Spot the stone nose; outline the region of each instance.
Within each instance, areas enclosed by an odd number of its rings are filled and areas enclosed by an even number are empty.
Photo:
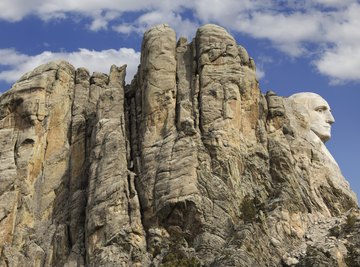
[[[326,118],[326,122],[330,124],[330,125],[334,123],[335,121],[335,120],[331,112],[327,112]]]

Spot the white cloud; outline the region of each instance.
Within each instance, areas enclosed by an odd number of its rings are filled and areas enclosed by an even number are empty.
[[[258,80],[260,80],[264,78],[265,76],[265,71],[263,69],[259,68],[257,68],[256,71],[256,76]]]
[[[329,7],[342,7],[347,6],[351,4],[356,2],[356,0],[313,0],[314,3]]]
[[[136,20],[131,23],[125,23],[117,25],[112,28],[119,33],[128,34],[134,32],[141,34],[151,27],[165,22],[170,25],[170,27],[174,28],[178,36],[183,36],[191,38],[195,35],[195,32],[198,27],[197,23],[193,22],[188,19],[184,19],[181,15],[174,12],[163,11],[158,9],[157,11],[153,11],[147,12],[139,16]]]
[[[337,47],[325,52],[320,58],[314,62],[317,68],[321,73],[331,77],[331,81],[333,84],[342,83],[348,80],[356,81],[360,81],[360,76],[359,72],[360,68],[360,46],[345,46]]]
[[[119,33],[125,34],[129,34],[133,32],[135,32],[139,33],[138,27],[136,27],[130,24],[124,23],[126,24],[120,24],[112,27],[113,30]]]
[[[28,56],[25,56],[27,55],[17,53],[15,49],[10,48],[8,49],[0,49],[1,66],[2,65],[15,65],[20,64],[27,60]]]
[[[360,42],[360,30],[359,32],[360,26],[360,5],[358,4],[351,5],[345,10],[343,12],[331,13],[328,21],[324,26],[326,29],[324,36],[325,40],[332,43],[337,44],[355,44]]]
[[[321,26],[320,25],[321,17],[317,12],[305,14],[298,12],[290,15],[256,12],[251,17],[247,16],[246,17],[240,16],[236,22],[236,29],[242,32],[248,33],[250,35],[257,38],[264,38],[270,40],[281,50],[292,56],[301,56],[306,50],[302,45],[303,42],[310,41],[314,41],[318,40]]]
[[[0,71],[0,79],[8,83],[13,83],[25,73],[44,63],[55,60],[62,59],[67,60],[76,67],[85,67],[92,71],[97,71],[105,73],[108,73],[112,64],[120,66],[127,63],[127,73],[126,80],[128,84],[136,73],[140,58],[140,53],[131,48],[121,48],[118,50],[113,49],[98,51],[83,49],[73,52],[52,52],[46,51],[40,54],[31,56],[29,55],[22,54],[13,49],[0,49],[0,56],[1,60],[0,65],[6,66],[6,70]]]
[[[184,6],[188,6],[191,2],[187,0],[179,1],[157,0],[149,0],[145,1],[141,0],[134,0],[130,1],[124,0],[120,0],[116,1],[112,0],[101,0],[103,1],[95,0],[65,0],[61,1],[55,0],[1,0],[0,5],[0,19],[11,21],[18,21],[28,15],[35,15],[41,18],[49,19],[53,15],[58,16],[58,14],[69,13],[77,13],[91,18],[93,14],[100,11],[109,11],[121,13],[124,12],[135,12],[151,10],[167,10],[173,11],[181,9]]]
[[[35,12],[35,7],[39,6],[40,3],[41,5],[41,0],[29,0],[31,1],[23,0],[3,0],[1,1],[0,2],[0,19],[6,20],[11,22],[18,21],[22,19],[26,16]]]
[[[94,12],[91,16],[93,19],[90,25],[89,24],[89,29],[93,31],[106,30],[108,27],[109,22],[121,16],[121,14],[120,12],[112,11],[108,11],[102,12],[96,11],[98,12]]]
[[[192,37],[198,25],[206,23],[218,23],[231,31],[244,33],[252,37],[268,40],[279,50],[292,57],[307,56],[314,64],[321,74],[337,80],[343,80],[360,81],[360,75],[350,71],[357,68],[358,64],[355,60],[360,44],[360,4],[358,0],[305,0],[301,1],[281,0],[199,0],[195,1],[185,0],[174,1],[162,0],[134,0],[130,1],[120,0],[116,1],[112,0],[61,0],[0,0],[0,19],[11,21],[18,21],[28,15],[34,15],[45,20],[72,17],[91,19],[91,23],[86,26],[91,30],[96,31],[110,29],[123,34],[141,34],[147,29],[155,24],[166,23],[175,29],[178,35]],[[335,71],[332,66],[338,66],[339,59],[344,69]],[[353,57],[342,57],[351,53],[355,53]],[[309,43],[311,48],[309,52]],[[126,12],[127,16],[123,16]]]
[[[265,75],[266,77],[265,69],[265,65],[269,64],[273,62],[273,58],[270,58],[272,57],[262,55],[262,56],[257,57],[256,62],[256,75],[258,80],[264,79]]]
[[[89,25],[90,30],[94,31],[98,31],[103,29],[107,29],[108,23],[108,21],[102,17],[100,17],[95,19],[94,19],[90,25],[90,27]]]

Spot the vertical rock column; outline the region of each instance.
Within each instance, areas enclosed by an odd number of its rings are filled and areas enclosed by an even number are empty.
[[[240,161],[243,154],[247,153],[249,148],[257,144],[256,131],[259,118],[259,101],[260,93],[253,66],[245,50],[238,48],[235,39],[221,27],[214,25],[206,25],[198,29],[195,41],[197,52],[200,93],[199,91],[200,127],[203,142],[211,158],[212,173],[229,181],[224,181],[229,186],[236,186],[243,181],[239,180],[243,165]]]
[[[10,204],[1,223],[3,239],[0,259],[11,266],[21,266],[29,264],[33,266],[51,265],[58,256],[67,254],[68,247],[62,245],[59,249],[59,243],[67,243],[67,228],[64,224],[67,217],[67,189],[69,146],[68,134],[71,120],[72,95],[74,87],[74,68],[66,62],[53,62],[39,67],[22,77],[1,99],[1,130],[11,134],[2,134],[1,138],[8,138],[8,145],[4,155],[11,156],[10,150],[13,146],[12,159],[7,158],[6,163],[10,168],[5,173],[5,185],[3,189],[8,191],[7,200],[2,202]]]
[[[133,129],[132,134],[136,134],[139,137],[131,143],[137,143],[138,151],[134,153],[134,162],[139,174],[138,184],[138,188],[143,211],[144,221],[150,222],[154,216],[156,211],[154,195],[157,191],[155,187],[159,180],[166,179],[164,176],[168,175],[169,171],[164,170],[159,174],[159,164],[167,160],[163,150],[170,151],[175,137],[173,134],[176,130],[175,125],[176,89],[176,63],[175,59],[176,45],[176,39],[175,32],[165,24],[151,29],[144,34],[142,49],[141,64],[137,78],[133,88],[135,95],[135,101],[133,101],[136,111],[136,117],[132,123],[137,125],[137,129]]]
[[[107,266],[111,265],[122,266],[127,266],[146,263],[146,244],[141,221],[140,208],[136,191],[134,185],[134,175],[127,168],[126,135],[124,109],[124,88],[125,66],[119,68],[112,66],[108,80],[99,95],[97,106],[96,123],[92,133],[89,177],[88,200],[86,215],[86,257],[88,266]]]
[[[196,53],[198,80],[194,85],[198,85],[198,92],[199,128],[201,136],[201,143],[198,147],[199,156],[198,181],[203,203],[201,208],[204,219],[203,231],[195,239],[195,248],[205,263],[210,263],[219,252],[219,248],[225,245],[235,225],[241,224],[243,220],[248,220],[247,215],[242,210],[242,202],[249,193],[253,198],[255,189],[254,179],[262,180],[262,175],[245,170],[247,164],[257,160],[257,156],[251,158],[252,149],[256,150],[258,145],[256,133],[259,117],[259,109],[258,105],[260,94],[255,74],[255,68],[252,60],[247,54],[246,50],[236,44],[235,39],[221,27],[209,24],[199,28],[194,41]]]
[[[77,266],[81,266],[85,264],[85,241],[85,212],[87,197],[86,193],[87,181],[87,174],[89,158],[88,157],[89,151],[88,147],[87,134],[90,119],[88,115],[90,113],[88,108],[90,85],[90,79],[89,72],[83,68],[76,69],[75,78],[74,98],[72,108],[71,139],[71,152],[69,160],[70,162],[69,170],[70,174],[69,181],[69,239],[72,248],[68,259],[68,263]]]
[[[173,229],[183,232],[195,232],[199,230],[195,225],[197,211],[196,206],[201,200],[198,195],[196,170],[197,162],[197,149],[200,135],[196,129],[196,117],[192,99],[195,95],[192,89],[193,70],[193,52],[192,45],[187,44],[185,40],[176,44],[175,32],[166,25],[159,25],[147,31],[144,35],[140,68],[127,93],[127,98],[129,114],[129,131],[131,151],[131,158],[134,163],[134,170],[137,174],[136,183],[140,198],[144,225],[147,231],[148,247],[152,256],[161,258],[161,250],[169,241],[176,242]]]

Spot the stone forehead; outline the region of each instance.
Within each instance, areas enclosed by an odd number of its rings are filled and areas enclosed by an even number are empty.
[[[327,104],[326,100],[321,96],[315,93],[309,92],[300,92],[302,93],[297,93],[292,95],[288,97],[288,99],[296,104],[303,104],[307,106],[308,106],[310,101],[312,101],[316,99],[324,101]]]

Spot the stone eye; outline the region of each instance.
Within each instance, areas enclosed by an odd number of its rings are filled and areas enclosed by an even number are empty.
[[[325,111],[326,111],[327,108],[325,107],[319,107],[314,110],[321,113],[323,113]]]

